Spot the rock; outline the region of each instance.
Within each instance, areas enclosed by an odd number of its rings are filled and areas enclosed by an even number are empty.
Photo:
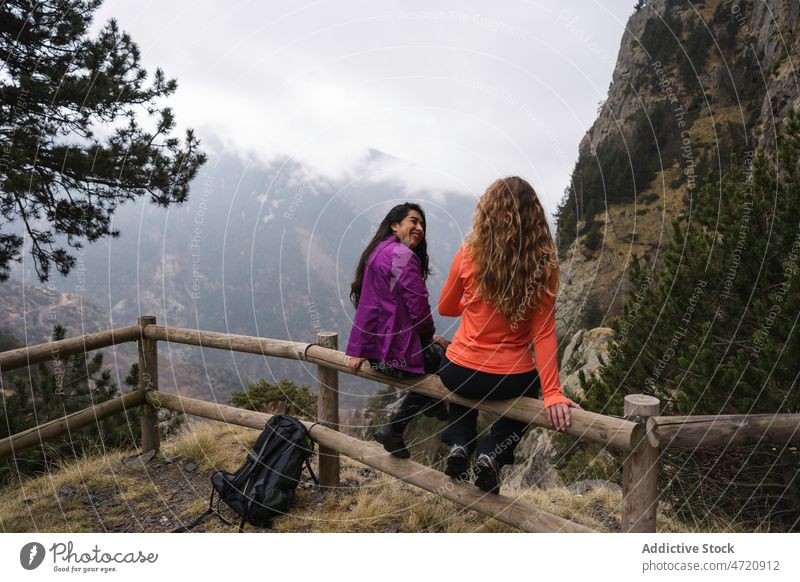
[[[74,497],[75,491],[70,485],[64,485],[58,489],[58,495],[63,498],[69,498]]]
[[[191,461],[188,461],[183,467],[184,471],[191,473],[195,472],[198,468],[197,464]]]
[[[129,457],[123,459],[123,464],[129,466],[143,465],[147,463],[153,459],[156,453],[155,451],[148,451],[146,453]]]
[[[591,507],[591,513],[592,517],[602,524],[609,532],[618,532],[622,530],[620,522],[612,515],[608,511],[601,503],[593,503]]]
[[[606,327],[600,327],[589,330],[580,330],[574,334],[564,353],[560,368],[561,372],[561,383],[565,394],[571,398],[583,396],[580,380],[580,372],[584,374],[587,379],[594,375],[604,362],[610,362],[609,345],[613,337],[613,329]]]
[[[574,371],[574,367],[568,367],[567,363],[572,361],[573,357],[578,346],[582,345],[584,334],[586,330],[580,328],[572,337],[564,351],[560,368],[562,374],[569,374]]]
[[[357,469],[357,471],[361,477],[367,480],[373,480],[377,475],[376,471],[367,467]]]
[[[358,481],[350,479],[340,479],[338,488],[334,490],[334,494],[338,497],[347,496],[351,495],[353,490],[360,488],[360,484]]]
[[[583,495],[596,489],[604,488],[617,493],[622,493],[622,488],[615,483],[605,480],[582,480],[574,483],[567,487],[569,491],[578,495]]]
[[[551,459],[553,454],[552,441],[552,433],[544,429],[533,429],[522,439],[515,452],[516,464],[504,467],[502,471],[502,479],[504,486],[516,489],[536,487],[541,488],[549,488],[557,485],[557,474]]]
[[[310,495],[310,502],[314,503],[318,506],[322,505],[326,497],[325,493],[317,490]]]
[[[85,505],[93,508],[96,510],[100,510],[121,505],[119,501],[113,498],[109,497],[109,494],[103,491],[88,492],[87,495],[81,502]]]

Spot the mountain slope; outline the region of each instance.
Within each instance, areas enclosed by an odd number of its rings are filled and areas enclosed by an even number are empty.
[[[689,211],[700,181],[707,177],[718,178],[735,155],[738,164],[747,164],[755,148],[774,148],[776,129],[790,110],[800,107],[796,62],[800,51],[796,31],[800,17],[800,1],[771,0],[730,3],[717,0],[695,3],[646,1],[630,18],[624,34],[608,96],[597,119],[580,144],[579,155],[566,196],[559,210],[558,235],[563,267],[558,328],[564,338],[580,327],[592,327],[617,312],[630,291],[626,273],[633,253],[645,258],[652,268],[659,266],[666,243],[671,237],[671,221]]]

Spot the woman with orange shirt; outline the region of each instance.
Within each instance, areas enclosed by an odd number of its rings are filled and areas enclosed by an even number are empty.
[[[558,284],[557,252],[543,208],[530,184],[517,176],[496,180],[482,196],[475,211],[472,230],[455,256],[438,304],[440,315],[461,317],[461,323],[440,367],[439,376],[448,389],[465,398],[480,400],[504,400],[523,396],[538,397],[541,386],[546,410],[554,429],[563,430],[570,425],[570,408],[581,408],[564,396],[559,382],[555,328],[555,296]],[[473,468],[475,484],[485,491],[499,492],[499,472],[503,465],[514,463],[514,450],[527,428],[526,423],[503,417],[494,423],[488,436],[477,442],[476,422],[478,410],[449,403],[449,426],[441,438],[450,447],[445,474],[460,480],[468,479],[469,459],[474,451],[477,456]],[[532,358],[531,343],[537,359]]]

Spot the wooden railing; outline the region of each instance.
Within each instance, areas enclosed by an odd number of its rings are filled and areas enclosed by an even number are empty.
[[[139,354],[139,381],[138,390],[0,440],[0,460],[134,407],[142,406],[142,452],[157,451],[160,446],[156,409],[162,408],[261,430],[271,415],[159,392],[157,342],[165,341],[303,361],[317,365],[318,421],[304,423],[319,446],[320,487],[327,490],[339,486],[339,453],[417,486],[527,532],[587,532],[591,529],[501,495],[487,494],[471,484],[454,481],[440,472],[414,462],[393,457],[376,444],[364,442],[339,432],[338,403],[338,372],[352,373],[346,355],[337,350],[337,334],[329,332],[320,333],[313,344],[156,325],[155,317],[145,316],[135,325],[0,353],[0,373],[126,342],[137,341]],[[783,445],[800,443],[800,414],[659,417],[660,402],[654,397],[631,394],[625,398],[625,419],[573,409],[572,422],[566,433],[625,451],[623,472],[622,529],[629,532],[656,532],[658,462],[660,451],[668,447],[694,449],[732,443],[737,444],[769,443]],[[393,379],[366,367],[357,376],[407,389],[421,394],[519,420],[534,426],[551,428],[542,401],[524,397],[509,401],[471,401],[455,395],[443,386],[437,376],[427,375],[412,379]]]

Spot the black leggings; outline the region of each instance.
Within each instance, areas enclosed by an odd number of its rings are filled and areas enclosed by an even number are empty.
[[[413,417],[420,413],[432,415],[436,409],[443,405],[439,400],[409,391],[401,402],[399,407],[388,421],[394,434],[402,434]],[[438,343],[432,343],[423,349],[424,367],[426,373],[436,373],[444,356],[444,349]],[[374,360],[369,360],[375,369],[387,376],[403,379],[408,379],[420,376],[420,375],[397,369]]]
[[[478,410],[450,403],[449,408],[449,425],[442,435],[442,441],[449,445],[462,445],[479,455],[484,453],[495,459],[499,466],[514,463],[514,451],[527,428],[527,423],[504,417],[498,418],[492,426],[490,434],[477,442],[477,432],[476,427]],[[537,370],[518,374],[493,374],[465,368],[450,361],[444,357],[438,374],[446,388],[462,397],[481,401],[486,400],[505,400],[525,396],[537,398],[540,391],[540,379]]]

